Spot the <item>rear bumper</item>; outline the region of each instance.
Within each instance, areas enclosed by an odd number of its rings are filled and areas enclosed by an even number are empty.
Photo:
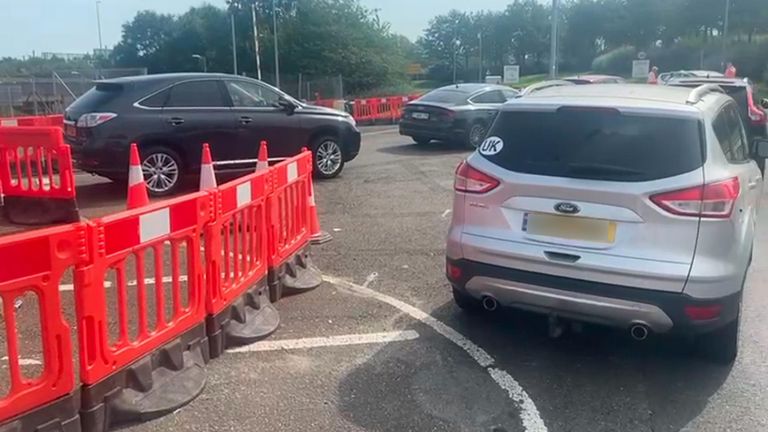
[[[620,328],[627,329],[634,324],[644,324],[657,333],[698,334],[712,331],[733,321],[737,317],[740,304],[741,292],[719,298],[702,300],[694,298],[686,294],[660,291],[601,283],[512,269],[465,260],[449,260],[448,263],[461,269],[460,279],[449,279],[454,287],[476,298],[492,296],[502,305]],[[718,305],[721,309],[718,318],[703,321],[693,321],[684,313],[687,306],[711,306]]]
[[[451,123],[432,123],[416,122],[405,120],[401,120],[399,127],[399,131],[400,135],[416,138],[426,138],[449,141],[459,139],[464,136],[466,130]]]

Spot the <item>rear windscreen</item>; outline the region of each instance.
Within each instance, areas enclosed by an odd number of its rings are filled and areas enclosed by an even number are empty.
[[[439,89],[426,94],[418,100],[422,102],[427,102],[449,104],[462,104],[466,101],[468,94],[465,92],[448,89]]]
[[[699,120],[622,114],[616,110],[561,108],[555,112],[523,112],[507,111],[500,114],[488,135],[489,148],[479,147],[479,153],[495,164],[508,170],[523,173],[572,178],[633,182],[654,180],[677,175],[694,170],[703,165],[700,127]],[[493,146],[495,138],[499,138],[502,145]]]
[[[98,83],[69,106],[66,111],[82,113],[103,110],[105,106],[111,102],[119,96],[123,90],[123,86],[119,84],[105,83]]]

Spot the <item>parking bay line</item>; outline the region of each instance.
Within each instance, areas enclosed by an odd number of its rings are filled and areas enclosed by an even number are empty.
[[[235,353],[274,351],[340,346],[373,344],[384,344],[392,342],[415,340],[420,336],[416,331],[410,330],[386,332],[375,333],[343,335],[309,338],[260,341],[252,344],[227,350],[226,352]]]
[[[367,286],[377,278],[377,273],[371,273],[362,286],[336,277],[325,275],[323,277],[325,281],[341,287],[359,295],[381,301],[390,305],[428,326],[461,348],[482,367],[487,371],[493,381],[497,383],[519,407],[521,420],[526,432],[547,432],[547,429],[533,401],[518,382],[504,370],[494,366],[495,360],[483,349],[452,328],[423,311],[400,300],[369,288]]]

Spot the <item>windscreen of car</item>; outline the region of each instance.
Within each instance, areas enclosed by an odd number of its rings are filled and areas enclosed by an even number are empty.
[[[588,109],[563,107],[554,112],[538,112],[508,111],[502,112],[494,123],[486,141],[492,144],[495,137],[501,140],[494,149],[479,148],[479,153],[496,165],[515,172],[550,176],[598,180],[634,182],[655,180],[686,173],[703,165],[700,127],[699,120],[625,114],[613,109]]]
[[[468,94],[465,92],[453,89],[437,89],[423,96],[418,100],[421,102],[428,102],[446,104],[457,105],[466,103]]]
[[[112,83],[98,83],[71,104],[67,109],[67,114],[73,121],[82,114],[88,112],[95,112],[106,109],[109,104],[117,99],[122,93],[124,89],[123,85]]]

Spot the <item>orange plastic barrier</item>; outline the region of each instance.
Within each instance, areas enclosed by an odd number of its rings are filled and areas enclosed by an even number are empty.
[[[208,302],[208,312],[214,314],[218,313],[251,286],[267,275],[268,232],[267,227],[266,201],[269,190],[268,171],[261,171],[233,181],[219,187],[217,195],[217,214],[214,222],[206,228],[206,265],[209,291]]]
[[[309,217],[309,200],[312,165],[312,153],[305,150],[297,156],[287,159],[271,168],[273,190],[269,197],[270,221],[270,259],[269,263],[271,267],[277,266],[299,251],[302,247],[307,245],[310,236]]]
[[[91,226],[91,239],[95,263],[83,273],[88,275],[88,280],[81,280],[76,292],[78,325],[80,332],[81,379],[86,384],[93,384],[155,350],[201,322],[205,315],[205,292],[203,284],[200,250],[204,224],[210,220],[209,194],[197,193],[96,220]],[[171,293],[170,317],[165,316],[166,308],[165,289],[155,289],[155,299],[146,298],[146,269],[151,269],[155,280],[163,280],[163,260],[169,260],[172,268],[169,284]],[[114,272],[116,279],[117,312],[118,338],[113,341],[109,339],[106,289],[105,282],[109,272]],[[129,301],[135,302],[137,313],[135,317],[129,316],[127,286],[129,278],[137,281],[136,298]],[[186,275],[188,305],[181,305],[182,285],[181,275]],[[150,328],[148,315],[151,303],[156,315],[154,328]],[[148,251],[152,251],[153,262],[144,262]],[[137,328],[134,334],[129,335],[133,317]],[[133,257],[133,266],[128,267],[128,257]],[[171,252],[164,250],[167,244]]]
[[[8,219],[15,223],[26,224],[45,224],[59,222],[73,222],[79,219],[75,198],[74,170],[69,146],[64,144],[61,130],[54,127],[18,127],[0,128],[0,180],[5,197],[4,213]]]
[[[9,117],[10,118],[0,118],[0,127],[40,127],[51,126],[60,128],[63,128],[64,117],[61,113],[57,115],[37,116]]]
[[[64,320],[58,284],[67,269],[77,264],[80,252],[79,235],[80,225],[67,225],[58,227],[17,234],[3,237],[0,246],[0,295],[2,299],[2,324],[7,351],[10,388],[7,394],[0,399],[0,420],[12,422],[20,430],[39,430],[35,427],[45,424],[74,424],[78,422],[77,405],[71,395],[74,390],[74,364],[69,325]],[[30,292],[36,296],[38,305],[40,335],[35,335],[42,343],[42,371],[34,378],[25,377],[19,365],[20,347],[20,338],[24,333],[18,328],[31,323],[18,322],[15,307],[15,300],[21,297]],[[25,414],[25,418],[9,419]],[[72,430],[67,427],[58,430]]]
[[[395,122],[401,117],[403,107],[410,101],[417,99],[420,95],[409,95],[407,96],[393,96],[380,98],[366,99],[358,99],[354,101],[352,114],[356,121],[363,122],[373,122],[383,120]]]
[[[263,170],[223,185],[214,193],[217,211],[214,222],[205,229],[206,284],[208,289],[207,304],[208,317],[207,326],[211,358],[219,357],[228,347],[255,342],[267,336],[276,330],[279,324],[279,314],[270,302],[267,279],[268,271],[268,232],[267,201],[271,186],[269,170]]]

